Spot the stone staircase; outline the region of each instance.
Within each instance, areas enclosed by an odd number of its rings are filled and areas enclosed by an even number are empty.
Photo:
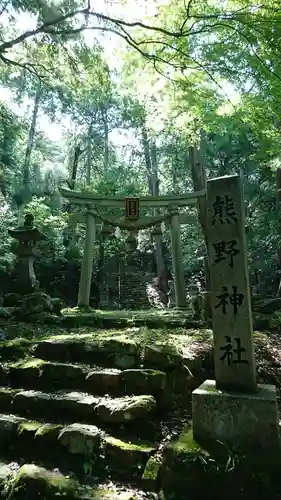
[[[0,471],[0,488],[4,497],[11,499],[43,498],[47,499],[56,497],[104,500],[130,500],[144,498],[140,490],[157,488],[157,470],[163,438],[161,423],[174,408],[177,374],[190,392],[198,383],[191,375],[189,369],[195,369],[193,352],[184,355],[171,346],[163,347],[135,341],[132,335],[127,336],[120,332],[107,332],[106,337],[92,334],[80,335],[61,335],[40,341],[23,339],[16,342],[3,342],[0,348],[1,363],[0,370],[0,457],[2,464]]]

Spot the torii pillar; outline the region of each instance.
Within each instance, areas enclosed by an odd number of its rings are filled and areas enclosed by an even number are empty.
[[[86,230],[82,263],[81,269],[79,289],[78,298],[78,307],[89,307],[91,284],[92,279],[93,261],[93,252],[94,244],[96,237],[96,222],[94,216],[87,212],[86,225]]]
[[[186,307],[186,298],[185,285],[182,253],[180,231],[180,225],[179,212],[178,207],[170,206],[171,222],[170,228],[171,232],[171,239],[172,259],[174,278],[175,282],[175,286],[176,306],[180,308]]]

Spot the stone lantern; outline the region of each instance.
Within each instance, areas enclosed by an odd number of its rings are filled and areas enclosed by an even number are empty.
[[[37,242],[46,238],[47,237],[34,226],[34,218],[32,214],[26,214],[23,226],[20,226],[14,229],[8,231],[11,237],[19,243],[12,248],[12,251],[17,257],[16,265],[13,274],[13,291],[22,295],[28,294],[37,290],[38,282],[36,279],[34,268],[34,262],[39,253],[36,247]]]

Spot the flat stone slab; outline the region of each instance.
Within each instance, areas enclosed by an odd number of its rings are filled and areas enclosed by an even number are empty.
[[[99,421],[110,423],[123,423],[130,422],[139,418],[147,418],[150,413],[156,410],[156,401],[153,396],[148,395],[130,396],[126,396],[118,398],[100,398],[86,393],[76,392],[62,391],[54,393],[49,393],[33,390],[15,392],[11,399],[10,404],[11,412],[29,417],[30,416],[37,418],[46,418],[52,421],[57,418],[58,420],[62,419],[66,421],[73,422],[73,420],[92,423]]]
[[[91,421],[95,415],[95,406],[99,403],[100,399],[86,393],[61,391],[57,393],[48,393],[32,390],[22,391],[16,393],[12,403],[13,412],[19,413],[25,415],[29,415],[52,419],[62,417],[67,421],[78,418],[78,419]]]
[[[141,418],[146,418],[151,413],[156,410],[156,402],[153,396],[145,395],[141,396],[134,396],[121,398],[109,399],[104,398],[96,407],[97,414],[102,421],[108,423],[126,423]]]
[[[276,390],[275,386],[259,384],[257,391],[252,393],[230,392],[216,389],[216,382],[213,380],[206,380],[201,386],[192,393],[193,431],[194,437],[199,443],[220,441],[225,443],[230,446],[236,446],[244,448],[251,447],[258,447],[274,449],[279,446],[278,415],[277,410]]]
[[[76,423],[74,423],[62,429],[59,435],[58,440],[61,444],[67,448],[70,453],[75,454],[79,454],[85,456],[91,456],[94,452],[98,450],[101,442],[101,431],[96,426]]]

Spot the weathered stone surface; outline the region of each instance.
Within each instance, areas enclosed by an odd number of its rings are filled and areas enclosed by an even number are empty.
[[[29,358],[27,359],[21,360],[15,363],[10,365],[8,369],[9,375],[9,380],[12,385],[23,386],[26,384],[31,384],[38,383],[42,368],[46,362],[40,359],[34,358]]]
[[[28,498],[43,498],[46,500],[50,500],[59,496],[63,496],[72,495],[68,498],[74,498],[74,494],[70,494],[75,492],[76,486],[74,481],[62,475],[61,473],[48,470],[44,468],[36,466],[35,464],[25,464],[19,470],[12,484],[9,498],[13,500],[25,500]]]
[[[43,341],[39,342],[35,347],[34,351],[34,355],[39,358],[52,361],[73,361],[71,362],[79,361],[83,361],[83,352],[85,349],[83,342],[81,342],[69,339],[70,338],[65,339],[58,339]]]
[[[166,373],[157,370],[145,369],[128,369],[121,372],[120,376],[120,380],[122,384],[126,391],[131,392],[140,392],[143,394],[152,394],[159,391],[163,391],[165,389],[166,381]]]
[[[63,425],[57,424],[46,423],[46,424],[41,425],[38,429],[35,434],[36,444],[40,443],[38,444],[43,447],[42,448],[42,449],[46,448],[46,453],[50,450],[52,453],[57,445],[57,443],[58,437],[62,428],[63,428]]]
[[[68,391],[57,393],[46,393],[39,391],[30,391],[21,391],[16,394],[13,401],[13,406],[17,412],[25,415],[40,416],[52,419],[56,416],[61,417],[68,421],[72,419],[91,420],[94,416],[95,412],[94,408],[98,404],[99,399],[90,395],[77,392],[66,392]]]
[[[15,394],[20,391],[2,387],[1,389],[0,387],[0,407],[2,412],[12,412],[11,407]]]
[[[176,347],[169,345],[150,345],[144,347],[143,357],[143,361],[148,364],[159,367],[159,368],[164,370],[171,367],[179,366],[182,361],[182,355]]]
[[[159,489],[160,479],[160,472],[162,464],[162,457],[156,456],[151,456],[148,460],[144,471],[142,475],[142,482],[147,489],[156,491]]]
[[[22,298],[20,294],[14,293],[9,293],[5,295],[4,294],[3,303],[3,307],[14,307],[18,305],[21,301]]]
[[[147,444],[126,442],[107,435],[104,439],[104,446],[106,458],[112,463],[119,468],[135,468],[146,463],[151,454],[157,449],[153,446]]]
[[[156,400],[151,396],[136,396],[112,399],[104,399],[95,407],[99,418],[105,422],[120,423],[124,423],[132,421],[136,419],[148,417],[147,416],[156,409]]]
[[[121,371],[117,369],[102,369],[98,370],[95,370],[89,373],[86,378],[87,385],[90,389],[98,394],[109,394],[114,393],[118,390],[120,380],[119,376]]]
[[[253,330],[248,270],[247,265],[247,255],[245,231],[245,219],[242,182],[238,175],[231,175],[209,180],[207,184],[207,233],[212,305],[212,325],[214,333],[214,359],[216,383],[218,388],[227,390],[256,391],[256,371],[253,344]],[[219,251],[223,244],[223,252]]]
[[[276,311],[280,311],[281,309],[281,298],[279,297],[274,297],[276,298],[266,299],[255,303],[254,307],[253,305],[254,310],[263,314],[271,314]]]
[[[257,392],[248,393],[232,392],[228,392],[216,389],[216,383],[212,380],[207,380],[197,389],[192,394],[193,422],[193,428],[194,438],[200,443],[205,441],[214,442],[224,442],[229,446],[242,447],[240,448],[256,447],[273,450],[279,447],[279,436],[277,412],[276,387],[269,385],[259,385]]]
[[[0,307],[0,318],[10,318],[12,317],[13,309],[13,308],[4,307]]]
[[[6,446],[12,443],[15,438],[16,438],[18,425],[25,421],[25,419],[18,416],[12,415],[8,415],[0,414],[0,436],[1,446],[5,445]]]
[[[99,448],[101,440],[101,431],[95,426],[91,425],[81,424],[75,423],[63,428],[60,433],[58,438],[60,443],[67,448],[70,453],[75,454],[80,454],[86,456],[91,456],[95,454]]]
[[[74,387],[78,389],[83,386],[82,385],[85,378],[85,374],[83,368],[80,366],[70,364],[54,363],[49,362],[43,365],[41,371],[41,376],[40,376],[42,383],[51,387],[57,386],[65,388]]]

